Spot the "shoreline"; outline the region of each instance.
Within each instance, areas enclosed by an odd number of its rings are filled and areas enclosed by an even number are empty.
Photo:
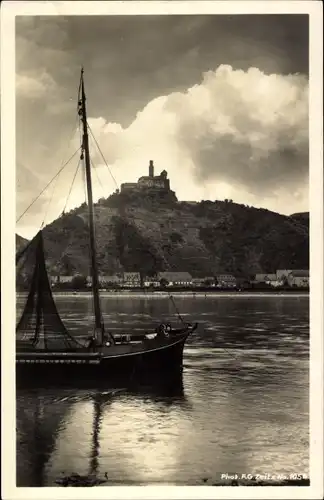
[[[196,291],[192,290],[182,291],[173,290],[167,291],[152,291],[130,290],[120,290],[116,291],[110,290],[100,291],[100,297],[133,298],[169,298],[170,296],[187,298],[228,297],[258,297],[262,298],[269,297],[309,297],[309,291],[298,290],[290,291],[289,290],[279,291],[260,290],[256,291],[247,290],[239,292],[240,291]],[[54,297],[66,296],[71,297],[92,297],[92,291],[75,291],[71,290],[61,291],[57,290],[52,292]],[[15,295],[23,297],[27,295],[27,292],[17,292]]]

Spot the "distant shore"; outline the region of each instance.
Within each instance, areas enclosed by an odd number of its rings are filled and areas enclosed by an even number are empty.
[[[232,296],[258,296],[262,297],[271,296],[309,296],[309,290],[301,289],[280,290],[272,289],[248,289],[239,291],[237,290],[194,290],[190,289],[182,290],[177,290],[173,289],[153,291],[149,289],[145,290],[141,289],[125,289],[113,290],[108,289],[100,291],[100,295],[110,297],[147,297],[154,298],[174,296],[183,297]],[[92,296],[92,291],[90,290],[53,290],[53,296]],[[17,291],[17,295],[25,296],[28,292],[21,291]]]

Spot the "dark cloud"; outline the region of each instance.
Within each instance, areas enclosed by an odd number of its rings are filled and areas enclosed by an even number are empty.
[[[247,69],[252,66],[268,73],[286,74],[299,72],[308,74],[308,18],[303,15],[275,15],[223,16],[104,16],[67,17],[61,16],[30,18],[17,18],[17,48],[24,53],[23,47],[34,45],[32,57],[23,57],[18,60],[18,71],[46,68],[61,89],[66,88],[73,94],[79,67],[84,63],[87,73],[87,81],[97,99],[92,102],[95,116],[104,109],[109,114],[110,120],[124,123],[132,118],[136,112],[154,97],[186,88],[199,80],[203,71],[216,68],[219,64],[229,64],[236,69]]]

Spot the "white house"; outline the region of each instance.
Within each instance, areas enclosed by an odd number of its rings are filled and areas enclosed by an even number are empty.
[[[123,285],[129,287],[139,287],[141,283],[140,274],[139,272],[124,272],[123,275]]]
[[[292,287],[303,287],[308,288],[309,286],[309,270],[277,270],[276,274],[278,279],[282,281],[287,281],[288,285]]]
[[[276,271],[276,275],[278,280],[282,281],[288,278],[289,274],[293,271],[292,270],[288,270],[282,269]]]
[[[121,284],[122,280],[122,278],[117,275],[100,275],[98,278],[99,282],[101,286],[106,286],[111,284],[116,285],[117,285]]]
[[[264,281],[265,283],[274,287],[280,286],[282,283],[279,279],[278,281],[276,274],[270,274],[270,273],[265,276],[264,277]]]
[[[53,284],[54,283],[71,283],[73,279],[73,276],[65,276],[59,275],[61,276],[51,276],[50,278]]]
[[[255,275],[255,279],[253,282],[257,284],[265,283],[266,284],[275,287],[281,286],[283,283],[282,279],[278,278],[277,274],[271,273],[259,273]]]
[[[204,286],[205,280],[205,278],[193,278],[192,281],[192,285],[196,287],[200,287]]]
[[[144,287],[158,287],[160,286],[160,282],[157,277],[145,277],[144,280]]]
[[[226,273],[222,273],[220,274],[216,274],[215,277],[216,282],[218,287],[223,287],[232,288],[236,286],[236,279],[232,274]]]
[[[289,274],[288,278],[288,282],[290,286],[295,287],[301,287],[308,288],[310,283],[309,276],[309,271],[307,270],[294,270]]]
[[[277,276],[276,274],[266,273],[259,273],[255,275],[255,279],[254,281],[258,283],[264,283],[273,281],[277,280]]]

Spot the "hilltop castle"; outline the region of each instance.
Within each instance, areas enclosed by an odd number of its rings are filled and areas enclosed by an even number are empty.
[[[158,176],[154,176],[154,165],[152,160],[150,160],[149,165],[149,175],[140,177],[137,182],[133,183],[125,183],[121,184],[121,192],[127,192],[132,191],[139,192],[143,190],[157,190],[166,192],[170,192],[170,182],[167,177],[167,173],[164,169]]]

